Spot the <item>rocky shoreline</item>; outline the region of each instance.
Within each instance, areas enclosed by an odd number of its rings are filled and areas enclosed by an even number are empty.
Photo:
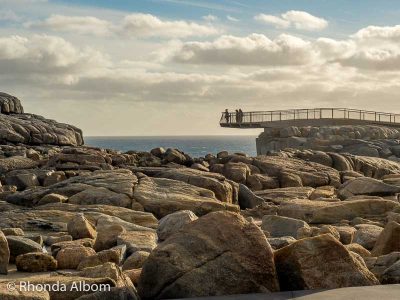
[[[400,163],[382,157],[364,156],[341,152],[288,148],[255,157],[240,153],[221,152],[196,159],[176,149],[155,148],[149,152],[130,151],[126,152],[84,146],[82,132],[76,127],[25,113],[18,98],[0,93],[0,138],[0,299],[161,299],[361,286],[400,283]],[[27,280],[34,285],[63,283],[67,291],[26,291],[20,289]],[[91,288],[85,290],[72,288],[76,282],[83,282]],[[105,291],[98,290],[105,285],[111,289]],[[15,284],[14,289],[9,288],[9,283]]]

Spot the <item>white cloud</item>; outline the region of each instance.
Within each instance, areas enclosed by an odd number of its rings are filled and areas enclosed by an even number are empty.
[[[257,15],[254,17],[257,21],[275,26],[277,28],[287,28],[292,27],[301,30],[313,31],[317,31],[322,30],[328,26],[328,21],[322,18],[317,17],[303,11],[299,11],[291,10],[278,16],[262,14]]]
[[[78,34],[91,34],[95,35],[102,36],[110,35],[113,30],[113,26],[110,22],[93,17],[87,16],[82,17],[80,16],[73,16],[53,15],[46,19],[46,20],[34,23],[27,23],[26,25],[33,28],[48,29],[55,31],[66,32],[72,32]]]
[[[360,40],[378,39],[385,40],[400,41],[400,25],[395,25],[397,26],[383,26],[385,27],[377,26],[369,26],[358,31],[358,32],[352,36]]]
[[[143,37],[182,38],[192,36],[203,36],[214,35],[220,32],[216,28],[210,25],[204,25],[193,22],[181,21],[171,21],[163,20],[150,14],[135,13],[126,16],[118,23],[113,23],[109,21],[89,16],[73,16],[53,15],[43,21],[26,23],[26,27],[37,28],[44,30],[49,30],[63,32],[69,32],[79,34],[103,36],[116,35],[120,35],[132,37]]]
[[[238,22],[239,20],[239,19],[234,17],[230,15],[228,15],[226,16],[227,20],[234,22]]]
[[[222,36],[212,42],[190,42],[184,43],[179,47],[175,46],[175,50],[171,54],[170,59],[177,62],[199,64],[220,64],[266,66],[264,65],[296,65],[305,64],[311,62],[315,53],[312,48],[310,43],[294,36],[283,34],[272,40],[261,34],[252,34],[246,37],[238,37],[227,35]]]
[[[274,25],[277,28],[286,28],[290,27],[290,23],[289,21],[282,18],[276,16],[263,14],[258,14],[260,15],[254,16],[255,20],[265,23]]]
[[[208,22],[213,22],[218,20],[218,17],[214,15],[208,14],[210,15],[206,15],[202,17],[202,19]]]
[[[151,37],[160,37],[175,38],[193,36],[201,36],[214,35],[219,32],[217,29],[209,25],[203,25],[192,22],[180,21],[164,21],[155,16],[148,14],[139,14],[132,14],[125,17],[122,23],[121,31],[122,33],[130,36]]]

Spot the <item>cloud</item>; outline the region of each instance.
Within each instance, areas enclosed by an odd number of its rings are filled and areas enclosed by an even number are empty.
[[[232,15],[228,15],[226,16],[227,20],[234,22],[238,22],[240,20],[236,18],[231,16]]]
[[[191,36],[205,36],[218,34],[219,30],[210,25],[204,25],[193,22],[181,21],[172,21],[162,20],[154,15],[148,14],[136,13],[125,16],[119,23],[113,23],[109,21],[89,16],[73,16],[53,15],[43,21],[29,23],[25,24],[28,28],[36,28],[44,30],[49,30],[63,32],[69,32],[79,34],[102,36],[112,36],[110,35],[147,38],[151,37],[170,38],[183,38]]]
[[[210,15],[203,16],[202,19],[208,22],[213,22],[219,20],[217,19],[219,18],[214,15],[208,14]]]
[[[214,35],[219,32],[217,29],[208,25],[203,25],[192,22],[180,21],[164,21],[150,14],[141,14],[132,14],[125,17],[123,21],[121,30],[124,34],[136,36],[149,37],[155,36],[171,38],[172,37],[179,38],[177,37],[200,36]]]
[[[181,63],[204,64],[251,65],[257,66],[292,65],[299,65],[311,62],[315,53],[312,48],[310,43],[294,36],[283,34],[272,40],[261,34],[252,34],[246,37],[237,37],[229,35],[222,36],[211,42],[187,42],[176,48],[171,54],[169,59]]]
[[[262,14],[257,15],[253,18],[256,20],[263,23],[272,25],[278,28],[287,28],[292,27],[301,30],[313,31],[317,31],[325,29],[328,25],[328,21],[322,18],[317,17],[303,11],[299,11],[291,10],[278,16]]]
[[[43,21],[41,21],[34,23],[27,23],[26,26],[34,28],[45,29],[49,29],[54,31],[67,32],[72,32],[78,34],[91,34],[99,36],[103,36],[110,35],[113,31],[113,26],[110,22],[93,17],[87,16],[82,17],[78,16],[73,16],[53,15]]]
[[[289,21],[279,17],[271,15],[260,14],[256,16],[255,15],[254,19],[261,22],[273,25],[277,28],[287,28],[291,25]]]
[[[400,41],[400,25],[395,25],[397,26],[383,26],[385,27],[377,26],[369,26],[360,30],[355,34],[352,36],[355,38],[362,40],[378,39],[383,40]]]
[[[79,49],[63,39],[58,37],[43,35],[34,35],[30,37],[13,36],[0,38],[0,78],[4,80],[11,78],[17,81],[31,80],[35,81],[44,78],[47,84],[58,82],[70,83],[83,74],[93,72],[100,66],[105,67],[109,65],[109,61],[104,55],[99,52],[89,48]]]

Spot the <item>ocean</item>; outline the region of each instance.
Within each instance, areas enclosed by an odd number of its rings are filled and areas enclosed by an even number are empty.
[[[215,154],[223,150],[226,150],[231,153],[238,152],[243,152],[254,157],[256,154],[256,146],[255,142],[256,136],[142,136],[140,137],[85,137],[85,145],[92,146],[123,151],[133,150],[140,151],[149,151],[154,148],[158,147],[169,148],[176,148],[188,154],[193,157],[202,157],[209,153]]]

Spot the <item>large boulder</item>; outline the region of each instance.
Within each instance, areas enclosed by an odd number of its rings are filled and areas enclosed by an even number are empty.
[[[259,168],[263,174],[266,174],[272,177],[280,178],[284,174],[290,174],[298,176],[303,186],[309,186],[314,187],[330,185],[335,186],[340,186],[340,176],[338,171],[330,167],[317,163],[309,161],[304,161],[299,159],[275,156],[258,156],[252,163]]]
[[[0,231],[0,274],[4,274],[7,275],[8,273],[8,266],[10,255],[10,253],[7,240],[6,237],[2,231]]]
[[[157,218],[161,218],[171,213],[182,210],[190,210],[200,216],[208,213],[212,211],[225,210],[229,210],[238,211],[240,207],[217,200],[214,193],[210,190],[194,186],[180,181],[162,178],[156,178],[142,177],[134,190],[134,199],[144,207],[145,211],[153,213]]]
[[[176,232],[186,225],[199,218],[192,212],[187,210],[182,210],[184,211],[179,211],[168,215],[164,217],[159,221],[159,225],[157,231],[158,239],[162,241],[168,238],[168,237]]]
[[[26,169],[30,169],[34,168],[38,166],[37,162],[28,158],[20,156],[12,156],[14,157],[3,158],[5,159],[0,159],[0,175],[8,172],[14,170]]]
[[[276,251],[275,254],[275,262],[280,285],[282,291],[287,291],[309,289],[328,289],[355,286],[375,285],[380,283],[375,276],[338,241],[334,237],[329,234],[325,234],[315,237],[302,239]]]
[[[41,199],[45,196],[52,193],[67,196],[73,203],[86,205],[87,204],[97,204],[121,206],[125,207],[131,204],[131,198],[133,194],[133,188],[137,181],[136,177],[131,171],[122,169],[116,170],[100,170],[87,174],[72,177],[50,186],[31,189],[9,195],[5,198],[7,202],[21,205],[32,206],[38,204]],[[95,188],[96,193],[92,194]]]
[[[95,229],[93,225],[86,219],[83,213],[79,213],[81,214],[78,214],[70,220],[67,224],[67,228],[68,232],[72,237],[73,239],[77,239],[88,238],[95,239],[97,234]]]
[[[357,230],[357,232],[355,233],[353,242],[359,244],[365,248],[369,250],[371,250],[374,246],[378,237],[382,231],[383,229],[382,227],[370,224],[361,224],[356,226]]]
[[[375,245],[372,251],[371,250],[372,255],[377,256],[388,254],[396,251],[400,251],[400,224],[396,222],[390,221],[381,232],[379,236],[376,241]]]
[[[240,215],[229,212],[212,212],[187,225],[178,233],[170,237],[153,251],[142,268],[142,272],[138,285],[138,291],[142,299],[157,299],[236,294],[279,291],[275,269],[272,250],[263,232],[253,223],[248,222]]]
[[[208,189],[214,192],[216,198],[222,202],[233,203],[237,203],[237,196],[235,192],[235,188],[238,188],[228,181],[224,176],[220,174],[201,171],[187,168],[182,169],[169,169],[163,170],[156,174],[156,177],[165,178],[181,181],[195,186],[203,188]]]
[[[10,252],[10,262],[14,262],[16,257],[20,255],[32,252],[42,252],[42,248],[41,245],[27,238],[18,236],[7,236],[6,238],[7,240]]]
[[[372,199],[366,199],[364,200],[345,201],[333,202],[304,200],[288,201],[282,203],[278,209],[278,214],[280,215],[303,220],[308,223],[325,224],[329,224],[338,223],[342,220],[351,220],[357,217],[378,217],[385,218],[386,214],[396,208],[400,207],[399,203],[390,200]]]
[[[60,249],[57,254],[56,257],[59,269],[76,269],[83,260],[91,256],[96,254],[96,253],[92,248],[83,246],[70,246],[72,247],[68,247]]]
[[[358,195],[378,195],[382,196],[387,195],[392,195],[400,192],[400,187],[398,186],[390,185],[376,179],[367,177],[358,177],[360,178],[355,178],[347,181],[339,188],[338,195],[343,199],[349,198]]]
[[[18,271],[27,272],[40,272],[53,271],[57,269],[57,263],[56,259],[52,256],[46,253],[28,253],[20,255],[16,258],[16,266]]]
[[[289,236],[293,237],[297,239],[298,237],[298,230],[307,230],[311,232],[311,229],[307,223],[302,220],[295,219],[286,217],[271,215],[267,215],[263,217],[262,222],[261,229],[270,233],[271,237],[282,237]]]

